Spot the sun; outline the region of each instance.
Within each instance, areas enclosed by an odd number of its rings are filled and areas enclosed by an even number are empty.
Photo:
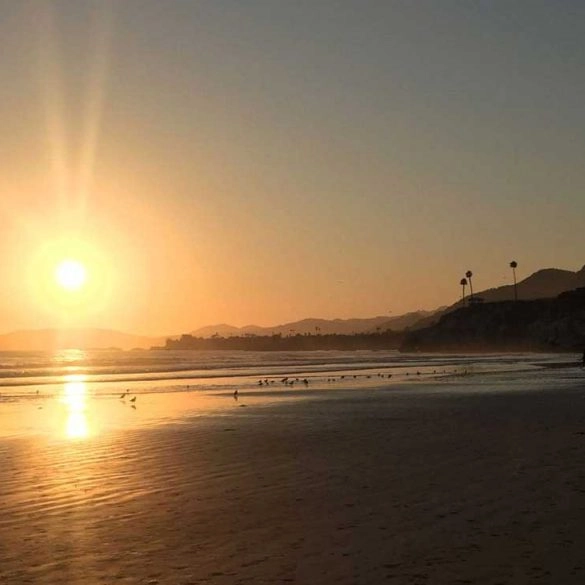
[[[57,284],[64,289],[68,291],[77,291],[83,287],[87,278],[87,272],[84,264],[77,260],[71,259],[62,260],[56,267],[54,274]]]

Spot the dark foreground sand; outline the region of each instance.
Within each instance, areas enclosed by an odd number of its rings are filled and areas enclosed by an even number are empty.
[[[575,386],[548,392],[427,394],[423,385],[415,391],[367,391],[265,407],[253,405],[175,425],[129,430],[78,443],[19,438],[0,442],[0,584],[112,584],[116,583],[183,584],[295,583],[304,584],[447,584],[451,583],[504,584],[580,584],[585,582],[585,390]]]

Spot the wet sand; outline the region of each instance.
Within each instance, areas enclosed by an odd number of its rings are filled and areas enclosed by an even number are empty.
[[[483,584],[583,583],[585,579],[585,386],[575,382],[552,390],[480,392],[471,381],[459,385],[457,392],[430,384],[391,389],[315,394],[311,399],[268,404],[241,399],[200,417],[183,416],[161,425],[148,424],[110,430],[84,440],[69,441],[48,436],[0,439],[0,584],[104,583],[161,584],[380,584],[478,583]]]

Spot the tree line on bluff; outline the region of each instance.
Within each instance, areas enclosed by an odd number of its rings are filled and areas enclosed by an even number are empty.
[[[188,334],[183,335],[177,339],[167,339],[164,348],[168,350],[246,350],[250,351],[337,350],[398,349],[404,338],[404,332],[388,330],[383,332],[346,334],[300,334],[285,336],[279,334],[263,336],[251,335],[227,337],[216,336],[209,338],[196,337]]]

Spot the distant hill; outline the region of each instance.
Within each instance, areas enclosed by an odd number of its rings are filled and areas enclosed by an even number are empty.
[[[147,348],[164,343],[165,338],[137,336],[113,330],[83,328],[85,329],[52,329],[22,330],[0,335],[0,351],[49,351],[57,349],[95,349],[116,348],[120,349]]]
[[[564,292],[570,291],[578,288],[585,287],[585,266],[576,272],[554,268],[540,269],[517,284],[518,300],[528,300],[554,298]],[[492,288],[474,293],[474,297],[479,298],[488,303],[514,299],[514,285],[505,285],[500,287]],[[450,306],[443,308],[416,322],[412,328],[419,329],[425,328],[437,323],[442,316],[464,306],[464,302],[460,300]]]
[[[585,287],[565,292],[553,299],[549,298],[515,301],[486,302],[459,308],[442,316],[437,323],[425,328],[407,332],[401,347],[403,351],[573,351],[582,351],[585,344]]]
[[[397,331],[401,331],[415,327],[417,327],[419,323],[427,319],[432,319],[434,315],[441,312],[447,308],[445,307],[441,307],[433,311],[424,311],[422,310],[408,313],[387,319],[380,325],[376,327],[376,331],[386,331],[390,330]]]
[[[215,336],[224,337],[238,336],[242,335],[242,331],[248,327],[245,327],[241,328],[227,324],[219,324],[215,325],[211,325],[202,327],[190,332],[191,335],[198,337],[206,338]],[[248,326],[253,327],[255,326]]]
[[[517,287],[519,300],[528,300],[544,298],[554,298],[564,292],[583,287],[585,287],[585,266],[580,270],[575,272],[553,268],[541,269],[518,283]],[[513,284],[489,289],[476,294],[487,302],[505,301],[514,299],[514,289]]]

